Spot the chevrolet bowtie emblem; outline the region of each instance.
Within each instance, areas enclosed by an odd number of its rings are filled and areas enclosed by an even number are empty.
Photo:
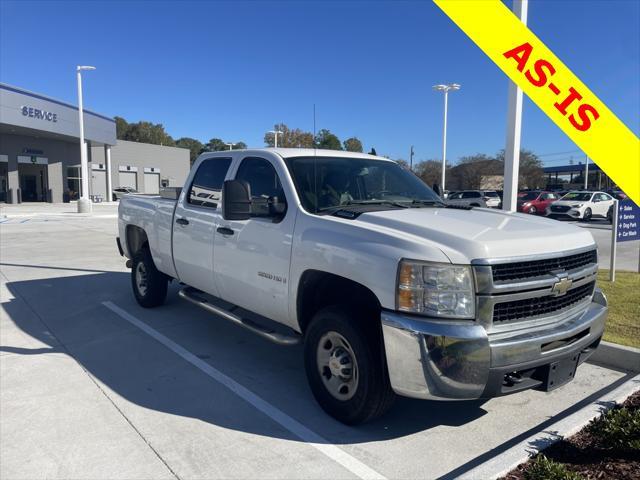
[[[552,289],[552,293],[556,296],[560,296],[565,295],[570,288],[572,284],[572,280],[566,277],[561,279],[553,285]]]

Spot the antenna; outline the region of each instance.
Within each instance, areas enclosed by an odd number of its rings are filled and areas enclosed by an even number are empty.
[[[315,206],[316,214],[318,213],[319,203],[319,199],[317,185],[317,154],[316,131],[316,106],[314,102],[313,107],[313,135],[314,157],[314,186]]]

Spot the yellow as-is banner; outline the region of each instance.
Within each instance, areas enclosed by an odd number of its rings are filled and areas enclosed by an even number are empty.
[[[640,204],[640,139],[625,125],[569,69],[561,60],[499,0],[433,0],[478,46],[514,82],[557,124],[636,204]]]

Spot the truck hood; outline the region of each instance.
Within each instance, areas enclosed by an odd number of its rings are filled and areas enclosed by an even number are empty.
[[[446,208],[412,208],[408,209],[364,213],[358,217],[358,222],[364,222],[379,231],[385,231],[389,234],[436,246],[454,263],[468,263],[474,259],[507,257],[550,254],[595,245],[593,237],[587,229],[567,224],[554,220],[525,214],[505,212],[499,210],[480,208],[469,210]]]

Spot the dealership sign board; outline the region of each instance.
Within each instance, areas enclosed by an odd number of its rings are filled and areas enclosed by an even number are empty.
[[[617,242],[640,240],[640,207],[630,200],[624,200],[619,202],[618,211],[618,217],[616,237]]]

